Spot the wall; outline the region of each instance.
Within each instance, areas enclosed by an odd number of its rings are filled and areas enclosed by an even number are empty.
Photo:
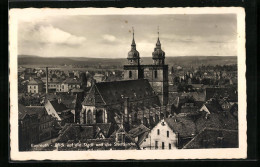
[[[145,142],[143,142],[140,146],[143,150],[144,146],[146,149],[156,149],[155,146],[155,141],[158,141],[158,149],[162,149],[162,142],[164,142],[164,149],[169,149],[169,144],[171,144],[171,149],[177,149],[177,144],[178,138],[177,136],[171,129],[167,124],[168,123],[164,122],[165,124],[163,127],[162,122],[165,120],[161,120],[151,131],[148,136],[148,137]],[[160,134],[158,136],[157,132],[158,128],[160,130]],[[169,137],[167,137],[167,131],[169,131]]]
[[[134,80],[138,79],[138,70],[137,70],[131,69],[133,70],[124,70],[124,79],[127,80]],[[132,77],[130,79],[129,76],[129,71],[133,72],[132,73]]]
[[[39,93],[38,86],[39,85],[30,85],[26,86],[28,87],[28,93]]]

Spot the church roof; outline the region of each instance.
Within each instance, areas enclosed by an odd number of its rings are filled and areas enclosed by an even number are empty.
[[[91,100],[88,99],[96,99],[94,100],[97,101],[97,97],[98,99],[103,101],[103,103],[107,104],[123,103],[125,99],[125,97],[128,97],[130,102],[133,101],[143,100],[145,98],[151,98],[151,103],[156,104],[160,106],[159,98],[155,95],[153,90],[150,84],[147,79],[142,79],[138,80],[124,80],[122,81],[104,82],[97,83],[93,86],[96,88],[92,88],[90,92],[91,92],[85,99],[82,104],[85,105],[90,105]],[[96,96],[95,98],[93,95],[94,91],[97,91],[100,95],[101,97]],[[92,105],[94,104],[92,100]]]

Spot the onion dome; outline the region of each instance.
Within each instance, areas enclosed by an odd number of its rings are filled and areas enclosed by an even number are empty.
[[[165,53],[161,48],[161,44],[159,38],[159,36],[156,44],[156,48],[155,46],[154,51],[152,54],[152,58],[155,59],[164,59],[165,57]]]
[[[136,44],[134,38],[134,30],[133,32],[133,38],[131,46],[131,50],[128,52],[128,57],[126,58],[131,59],[139,59],[140,57],[139,58],[139,53],[136,49]]]

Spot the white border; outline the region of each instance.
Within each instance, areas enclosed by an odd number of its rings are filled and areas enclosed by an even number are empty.
[[[68,9],[51,9],[47,8],[39,9],[30,8],[24,9],[10,9],[9,26],[9,58],[10,76],[9,74],[10,87],[10,148],[11,146],[10,155],[11,160],[21,161],[28,160],[83,160],[94,159],[103,160],[114,159],[118,160],[135,159],[139,160],[150,159],[216,159],[247,158],[247,137],[246,132],[247,128],[246,117],[247,106],[246,99],[246,75],[245,46],[245,13],[243,8],[239,7],[229,7],[213,8],[206,8],[121,8],[90,8]],[[23,19],[35,17],[35,19],[44,15],[45,16],[64,15],[62,16],[75,15],[133,15],[140,14],[144,15],[157,14],[229,14],[237,14],[237,45],[238,67],[238,96],[239,112],[238,116],[239,124],[239,148],[225,149],[214,149],[162,150],[138,150],[106,151],[46,151],[42,152],[38,151],[30,152],[18,152],[18,101],[17,58],[17,31],[18,29],[17,24],[19,19]]]

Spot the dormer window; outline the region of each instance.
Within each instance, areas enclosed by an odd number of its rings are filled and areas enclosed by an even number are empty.
[[[118,131],[117,136],[116,138],[118,143],[125,143],[125,133],[123,132],[119,132]]]

